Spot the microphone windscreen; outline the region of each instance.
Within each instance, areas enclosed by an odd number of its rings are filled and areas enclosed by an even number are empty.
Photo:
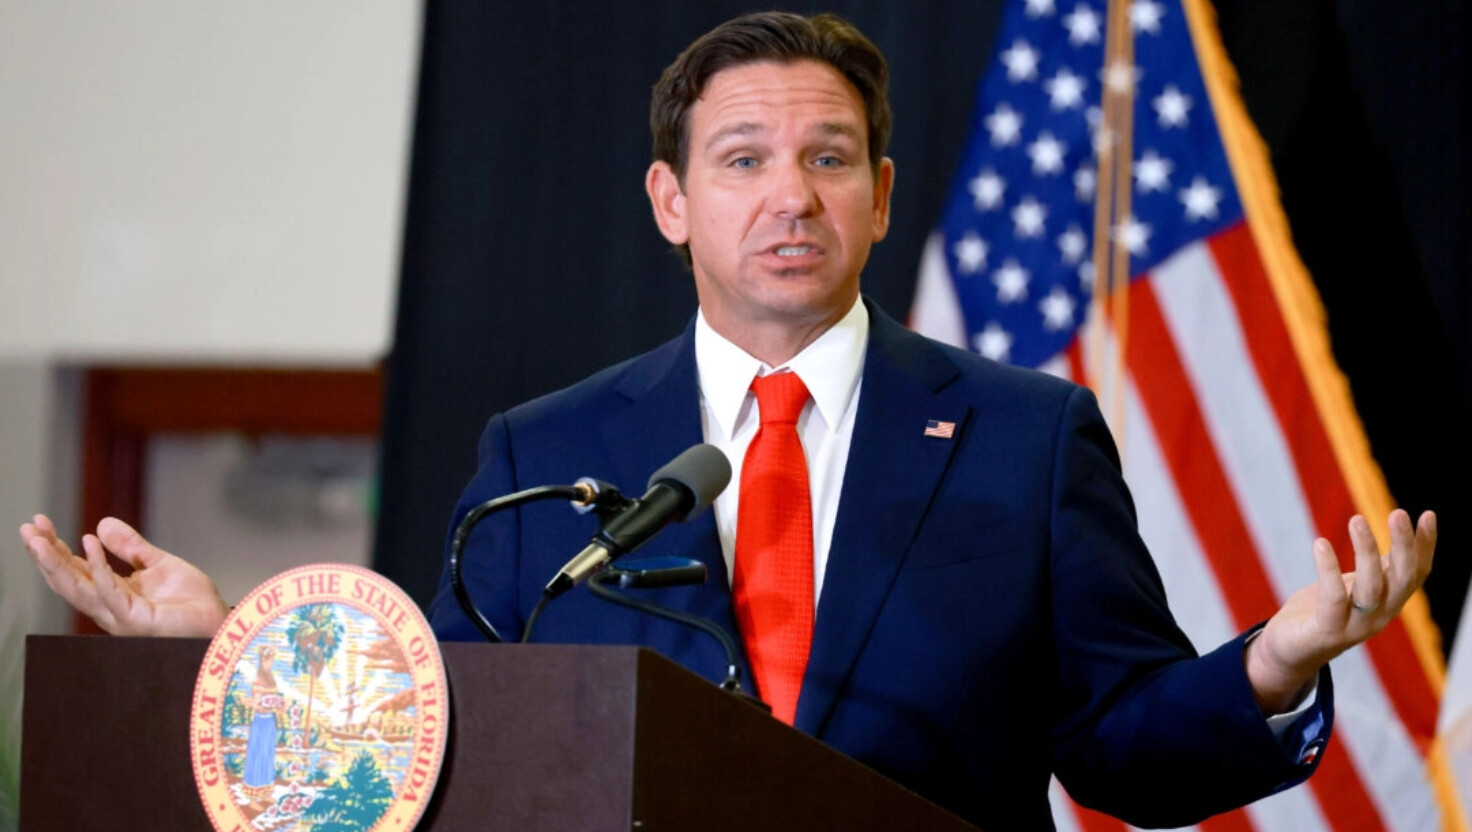
[[[725,455],[715,446],[707,444],[698,444],[687,449],[655,472],[649,479],[648,488],[660,482],[673,482],[684,486],[694,496],[695,501],[686,514],[687,518],[697,514],[712,502],[727,486],[731,478],[731,468]]]

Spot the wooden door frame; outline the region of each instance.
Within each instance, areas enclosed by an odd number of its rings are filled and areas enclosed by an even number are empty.
[[[147,505],[145,490],[148,443],[153,434],[231,431],[251,436],[271,434],[377,437],[381,431],[384,379],[381,368],[358,370],[335,369],[96,366],[84,370],[81,517],[83,531],[92,531],[105,516],[120,517],[140,529]],[[76,632],[101,632],[86,616],[77,615]],[[115,560],[113,566],[125,574],[129,569]]]

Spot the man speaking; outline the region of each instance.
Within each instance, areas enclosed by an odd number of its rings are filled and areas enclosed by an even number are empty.
[[[1267,623],[1199,658],[1171,618],[1157,572],[1140,539],[1112,441],[1090,392],[1058,379],[997,364],[909,333],[860,297],[860,279],[870,248],[886,235],[895,169],[883,154],[891,123],[884,58],[858,31],[836,17],[766,13],[731,20],[691,44],[656,83],[651,110],[655,158],[644,179],[659,230],[692,266],[700,307],[685,333],[658,349],[491,419],[480,443],[480,466],[454,517],[490,497],[592,473],[634,483],[692,444],[705,441],[725,451],[735,474],[710,513],[667,530],[646,551],[701,559],[714,576],[704,587],[667,590],[661,601],[713,619],[741,636],[751,679],[776,715],[989,830],[1051,828],[1047,790],[1054,772],[1078,801],[1142,826],[1187,824],[1293,785],[1310,774],[1333,722],[1328,660],[1387,626],[1430,571],[1435,517],[1389,516],[1391,551],[1382,558],[1364,518],[1350,520],[1357,571],[1342,576],[1327,540],[1313,545],[1318,581],[1295,594]],[[209,635],[226,611],[208,578],[111,519],[83,541],[87,559],[73,558],[44,517],[20,531],[53,589],[114,633]],[[471,537],[465,556],[470,594],[502,632],[519,632],[551,576],[586,543],[587,529],[541,503],[490,518]],[[716,647],[681,627],[601,603],[580,588],[550,606],[537,627],[538,641],[645,644],[712,678],[726,666]],[[444,639],[478,637],[443,583],[430,618]],[[104,546],[141,569],[123,580],[106,568]]]

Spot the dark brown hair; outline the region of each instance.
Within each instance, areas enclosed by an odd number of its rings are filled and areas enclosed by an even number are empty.
[[[689,112],[711,77],[725,69],[766,61],[785,64],[811,59],[828,64],[844,76],[858,91],[866,108],[869,162],[876,176],[891,131],[892,117],[887,95],[888,69],[884,58],[875,45],[846,20],[829,13],[808,17],[786,12],[762,12],[729,20],[697,39],[667,67],[653,89],[650,118],[655,160],[668,163],[682,183],[688,163]]]

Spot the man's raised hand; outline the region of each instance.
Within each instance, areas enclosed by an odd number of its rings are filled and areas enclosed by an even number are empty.
[[[1342,574],[1332,545],[1321,537],[1313,545],[1317,582],[1294,593],[1247,648],[1245,659],[1248,675],[1260,706],[1268,714],[1289,710],[1301,690],[1316,677],[1319,669],[1334,657],[1376,635],[1393,621],[1413,594],[1421,587],[1431,568],[1436,539],[1436,518],[1432,512],[1424,512],[1414,528],[1406,511],[1398,509],[1389,514],[1390,551],[1382,557],[1368,522],[1358,514],[1348,523],[1355,554],[1355,572]]]
[[[84,535],[82,542],[85,558],[76,557],[66,543],[60,540],[50,519],[38,514],[31,523],[21,525],[19,532],[28,554],[55,592],[109,633],[122,635],[211,637],[229,612],[210,577],[186,561],[156,547],[123,521],[108,517],[99,523],[96,535]],[[104,552],[110,552],[135,570],[129,577],[120,577],[109,565]]]

